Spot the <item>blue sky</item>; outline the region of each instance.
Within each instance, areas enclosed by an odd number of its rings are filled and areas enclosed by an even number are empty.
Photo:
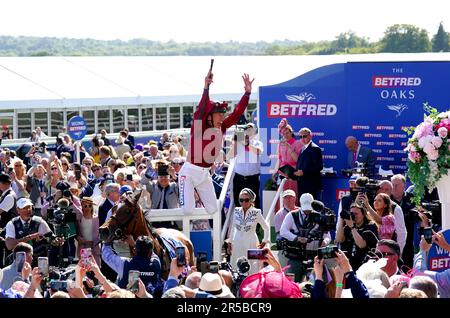
[[[447,31],[450,31],[450,2],[442,0],[379,0],[375,1],[353,0],[296,0],[229,0],[225,1],[207,0],[16,0],[0,2],[0,35],[50,36],[54,37],[91,38],[108,40],[115,39],[128,40],[134,38],[143,38],[161,41],[168,41],[172,39],[178,42],[201,41],[244,41],[303,40],[311,41],[330,40],[340,33],[350,30],[361,36],[369,37],[371,41],[379,40],[388,26],[398,23],[413,24],[428,31],[430,36],[436,33],[439,23],[443,21]]]

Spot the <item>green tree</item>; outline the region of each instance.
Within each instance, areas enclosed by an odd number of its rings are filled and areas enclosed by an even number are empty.
[[[407,53],[424,52],[429,52],[431,49],[431,45],[426,29],[420,29],[414,25],[404,24],[395,24],[395,25],[388,27],[386,31],[384,36],[381,41],[381,52]]]
[[[442,22],[441,22],[438,29],[437,33],[435,35],[432,40],[432,51],[435,52],[448,52],[450,48],[449,43],[449,35],[444,29]]]

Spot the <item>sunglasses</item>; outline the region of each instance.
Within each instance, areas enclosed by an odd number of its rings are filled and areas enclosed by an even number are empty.
[[[87,166],[89,166],[93,165],[89,162],[84,162],[86,163],[82,163]]]
[[[397,255],[395,253],[387,252],[379,252],[383,257],[392,256]]]
[[[308,138],[309,134],[305,135],[300,135],[301,138],[304,139]]]
[[[51,170],[58,170],[58,168],[56,167],[52,167]]]
[[[250,199],[249,198],[239,198],[239,202],[243,203],[244,202],[248,202],[246,203],[250,202]]]
[[[68,163],[62,163],[62,165],[68,166]]]
[[[139,166],[138,169],[145,169],[147,167],[145,166]]]
[[[92,171],[94,172],[100,170],[100,168],[93,168]]]
[[[90,208],[94,205],[90,204],[85,204],[87,205],[82,205],[82,207],[86,208]]]
[[[184,163],[183,162],[177,163],[179,162],[172,162],[172,165],[181,165],[181,167]]]

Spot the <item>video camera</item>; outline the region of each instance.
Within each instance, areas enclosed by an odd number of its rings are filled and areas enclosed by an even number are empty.
[[[319,225],[320,232],[328,232],[334,230],[336,225],[336,216],[334,212],[323,204],[321,201],[315,200],[312,203],[313,211],[309,214],[308,218],[310,222],[314,223]]]
[[[377,194],[380,187],[378,181],[364,177],[359,177],[356,181],[356,185],[357,187],[353,189],[353,193],[361,193],[366,194],[369,200],[370,201],[374,201],[373,200]]]
[[[201,269],[202,275],[207,272],[216,273],[220,270],[224,270],[229,271],[232,275],[233,284],[231,288],[231,292],[237,297],[239,297],[240,286],[243,280],[248,276],[248,272],[250,269],[250,265],[246,257],[240,257],[237,261],[237,269],[234,269],[230,263],[226,261],[219,262],[215,261],[207,262],[201,262]]]
[[[76,215],[72,208],[67,203],[61,204],[55,208],[49,208],[47,211],[48,222],[54,227],[54,232],[57,237],[62,237],[67,240],[68,238],[76,236]]]
[[[441,203],[437,200],[430,202],[421,202],[421,207],[426,210],[422,211],[422,213],[430,220],[432,220],[432,223],[436,225],[441,225],[442,223],[442,210]],[[419,213],[418,209],[415,208],[410,210],[413,214],[415,221],[421,222],[421,219],[418,214]]]

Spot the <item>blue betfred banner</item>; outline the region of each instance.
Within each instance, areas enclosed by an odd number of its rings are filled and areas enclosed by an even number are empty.
[[[450,252],[438,246],[437,244],[433,243],[428,255],[428,269],[434,271],[440,272],[450,268]],[[450,242],[450,230],[445,230],[447,231],[442,232],[447,242]]]
[[[393,174],[406,172],[407,155],[403,150],[406,146],[408,135],[402,128],[418,125],[423,119],[424,112],[423,104],[427,102],[441,111],[448,109],[450,100],[450,62],[350,62],[321,67],[283,83],[259,88],[259,126],[262,140],[267,139],[266,151],[262,159],[262,188],[273,172],[277,157],[277,149],[280,136],[277,127],[282,118],[286,118],[296,133],[303,127],[309,127],[313,133],[313,141],[322,148],[324,167],[333,169],[339,177],[342,169],[346,169],[348,151],[345,145],[345,138],[351,135],[356,137],[361,144],[372,149],[376,159],[376,173],[380,167],[384,170],[392,170]],[[341,192],[335,188],[336,198],[338,200]]]
[[[68,133],[71,138],[76,141],[84,138],[87,132],[87,125],[83,117],[79,116],[74,116],[69,120],[67,130]]]

